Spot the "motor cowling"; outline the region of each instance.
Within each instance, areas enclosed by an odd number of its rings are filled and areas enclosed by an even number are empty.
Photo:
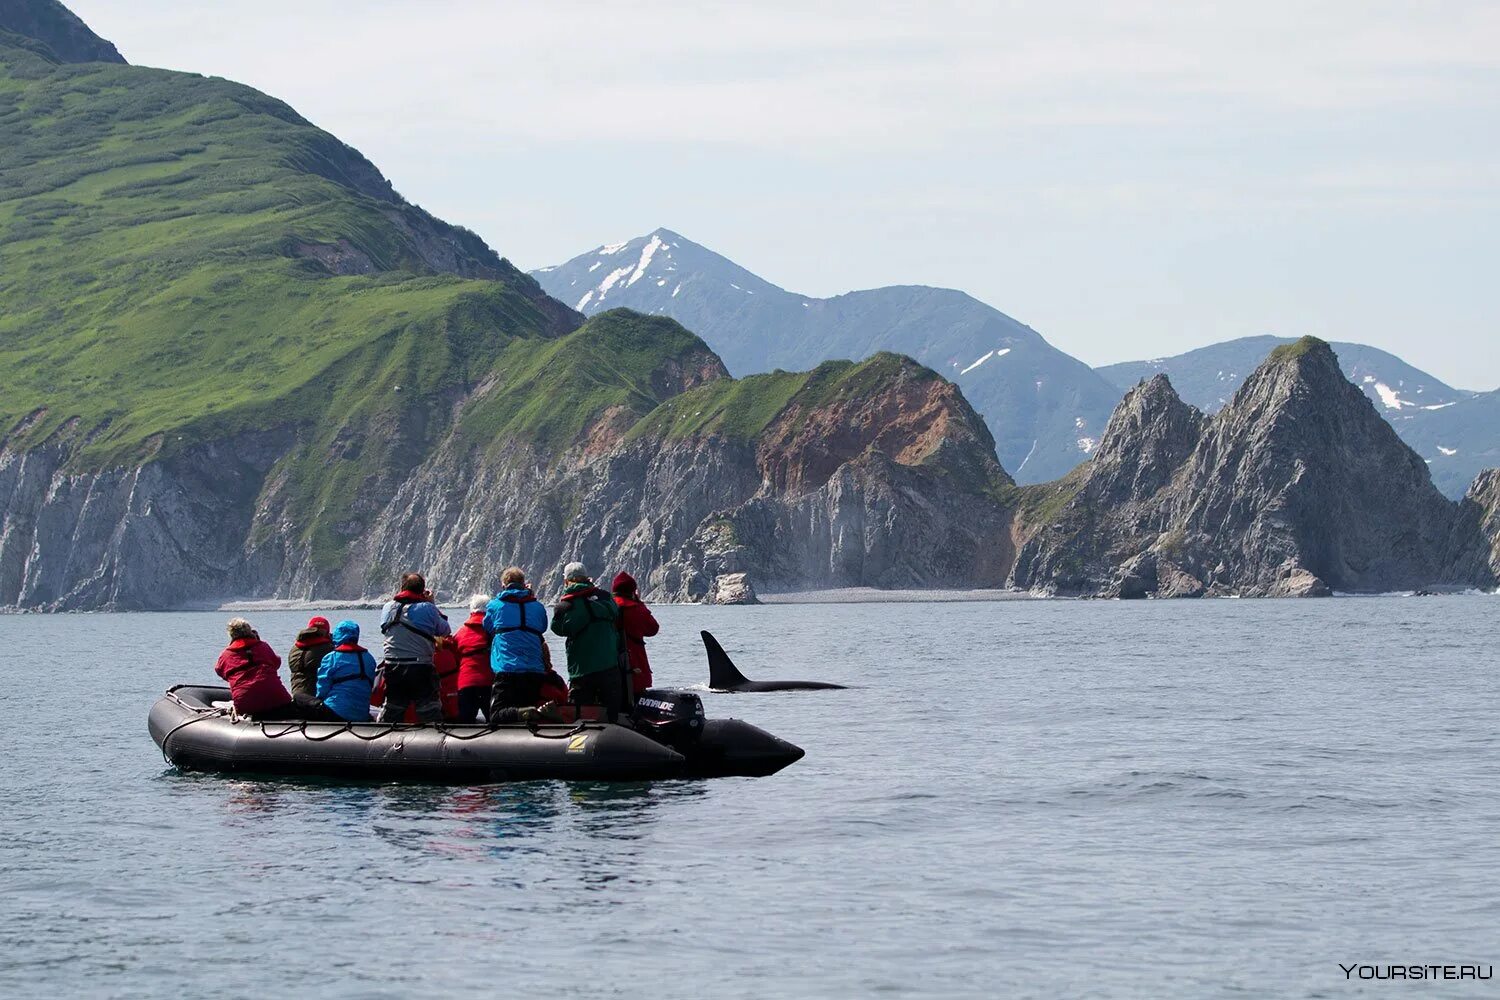
[[[639,729],[659,742],[676,747],[688,746],[697,742],[703,731],[705,716],[702,700],[697,694],[683,690],[650,688],[641,693],[635,701],[634,718]]]

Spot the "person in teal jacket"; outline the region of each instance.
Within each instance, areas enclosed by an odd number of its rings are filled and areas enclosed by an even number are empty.
[[[377,669],[373,656],[359,644],[360,630],[356,621],[344,620],[336,625],[331,634],[336,647],[321,660],[317,678],[317,696],[325,706],[345,721],[370,722],[370,700]]]
[[[533,707],[541,702],[541,688],[546,674],[545,637],[549,619],[545,608],[534,596],[520,567],[510,567],[504,570],[501,579],[502,590],[487,606],[482,627],[491,638],[491,665],[494,675],[492,705],[494,709]]]

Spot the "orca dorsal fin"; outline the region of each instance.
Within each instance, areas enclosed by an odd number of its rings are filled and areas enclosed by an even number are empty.
[[[714,636],[707,631],[700,631],[707,652],[709,667],[709,687],[716,690],[731,690],[749,682],[740,672]]]

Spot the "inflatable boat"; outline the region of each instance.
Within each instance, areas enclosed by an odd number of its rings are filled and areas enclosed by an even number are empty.
[[[228,688],[181,685],[169,689],[151,709],[147,726],[167,761],[189,771],[467,784],[546,779],[619,781],[771,775],[804,757],[804,750],[741,720],[704,718],[700,699],[690,692],[652,689],[641,695],[634,717],[617,723],[588,719],[527,725],[486,725],[275,721],[254,721],[231,711]]]

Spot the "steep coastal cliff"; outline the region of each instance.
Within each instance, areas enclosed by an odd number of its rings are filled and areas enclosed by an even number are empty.
[[[1451,557],[1454,564],[1463,578],[1491,582],[1480,584],[1493,586],[1495,581],[1500,581],[1500,470],[1491,469],[1479,474],[1460,504]]]
[[[732,600],[741,575],[769,587],[958,585],[999,586],[1009,566],[1007,517],[996,497],[1009,486],[982,422],[951,385],[907,359],[890,356],[735,382],[702,343],[671,321],[621,311],[602,315],[553,343],[519,345],[537,356],[531,370],[504,369],[452,404],[443,425],[422,436],[432,444],[384,447],[378,467],[360,464],[365,443],[294,423],[188,449],[135,466],[92,472],[69,472],[70,451],[61,445],[0,453],[0,487],[15,496],[0,529],[0,601],[11,607],[47,609],[178,607],[233,597],[362,596],[381,592],[401,567],[422,566],[447,595],[492,588],[502,566],[520,562],[550,589],[563,562],[579,557],[599,567],[629,566],[656,600]]]
[[[227,81],[129,66],[62,7],[6,4],[0,11],[0,116],[8,141],[0,156],[0,242],[7,265],[0,293],[4,393],[0,395],[0,488],[13,498],[0,519],[0,607],[19,609],[162,608],[248,597],[364,596],[387,590],[395,571],[421,565],[445,594],[492,587],[501,566],[520,561],[542,579],[569,557],[632,568],[655,597],[725,600],[760,586],[1001,584],[1009,566],[1003,513],[994,491],[1009,486],[983,425],[951,384],[894,355],[736,383],[703,342],[673,322],[618,312],[583,321],[473,236],[405,202],[367,159],[271,98]],[[719,423],[699,422],[692,406],[734,410]],[[670,399],[693,401],[658,414]]]

